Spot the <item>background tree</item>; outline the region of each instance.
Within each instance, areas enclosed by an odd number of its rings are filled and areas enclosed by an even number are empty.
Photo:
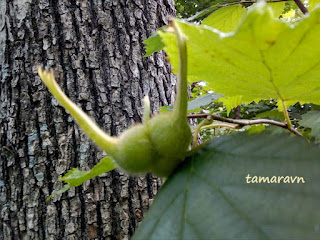
[[[93,239],[106,238],[127,239],[134,231],[150,204],[162,181],[149,175],[145,177],[133,178],[115,170],[53,199],[47,204],[44,199],[54,190],[63,186],[56,180],[73,167],[78,167],[83,170],[91,167],[104,156],[88,139],[64,110],[48,92],[36,72],[38,65],[54,69],[56,79],[71,99],[77,103],[107,131],[113,135],[117,135],[134,122],[140,120],[142,115],[141,100],[147,93],[151,101],[151,107],[154,112],[162,105],[172,103],[175,79],[163,53],[157,53],[148,58],[143,58],[144,53],[142,41],[151,35],[159,27],[167,23],[168,17],[175,14],[173,0],[150,1],[142,0],[86,1],[48,0],[35,0],[13,1],[1,0],[0,5],[0,91],[0,152],[1,156],[0,169],[0,238],[9,239]]]

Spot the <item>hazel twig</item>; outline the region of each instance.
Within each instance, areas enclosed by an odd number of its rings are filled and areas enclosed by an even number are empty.
[[[186,116],[188,117],[186,118],[206,118],[210,115],[213,120],[216,120],[229,123],[238,124],[240,128],[241,127],[248,125],[266,124],[273,125],[286,129],[298,136],[303,136],[301,133],[292,127],[290,127],[285,123],[280,122],[272,120],[266,119],[246,120],[242,120],[226,118],[216,115],[212,114],[190,114]]]

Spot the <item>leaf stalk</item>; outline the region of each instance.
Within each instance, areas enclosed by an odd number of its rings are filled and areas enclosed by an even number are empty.
[[[236,124],[238,124],[240,128],[247,125],[252,125],[265,124],[274,125],[288,130],[298,136],[304,137],[303,136],[300,132],[295,129],[291,127],[290,129],[287,124],[288,123],[284,123],[272,120],[266,119],[247,120],[241,119],[242,120],[226,118],[213,114],[189,114],[188,116],[187,114],[187,118],[206,118],[210,115],[210,117],[214,120]]]
[[[176,21],[172,21],[172,26],[173,26],[177,42],[177,44],[179,55],[179,67],[178,82],[177,89],[179,89],[177,92],[175,106],[174,104],[174,109],[173,113],[176,120],[186,119],[185,118],[185,116],[187,112],[187,107],[188,103],[187,101],[188,97],[187,84],[187,55],[186,36],[183,34]]]
[[[194,130],[192,145],[194,148],[197,144],[198,138],[198,135],[202,127],[211,123],[212,123],[212,120],[210,116],[209,116],[205,119],[198,125],[196,127]]]
[[[288,128],[290,129],[292,128],[292,124],[290,119],[286,105],[284,101],[282,101],[283,109],[284,114]]]

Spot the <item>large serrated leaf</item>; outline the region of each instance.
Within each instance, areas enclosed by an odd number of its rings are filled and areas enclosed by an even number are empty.
[[[226,34],[207,26],[196,25],[177,21],[178,25],[187,37],[188,57],[188,81],[204,80],[214,92],[221,93],[226,97],[241,96],[244,102],[249,102],[260,99],[278,99],[289,103],[294,102],[307,102],[320,103],[320,47],[318,43],[320,36],[320,9],[316,9],[294,26],[290,25],[275,18],[271,8],[261,3],[252,7],[235,32]],[[178,69],[177,47],[172,33],[160,33],[174,71]]]
[[[265,133],[249,135],[243,133],[219,137],[213,140],[190,159],[171,177],[167,181],[158,194],[149,211],[132,239],[273,239],[320,239],[320,208],[319,204],[320,194],[320,149],[302,138],[285,134],[269,135]],[[256,176],[268,177],[283,176],[302,177],[305,182],[287,183],[246,183],[246,177],[249,173],[251,177]]]
[[[246,9],[240,4],[235,4],[237,5],[233,5],[226,7],[224,7],[214,12],[206,18],[204,19],[202,24],[207,25],[211,27],[213,27],[221,31],[225,32],[229,32],[234,30],[237,25],[238,25],[240,20],[244,15],[246,13]]]
[[[304,127],[311,128],[311,132],[310,135],[311,137],[315,137],[316,139],[320,139],[320,111],[311,111],[307,113],[302,115],[302,120],[298,124]]]

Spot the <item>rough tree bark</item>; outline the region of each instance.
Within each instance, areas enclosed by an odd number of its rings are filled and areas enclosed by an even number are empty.
[[[90,168],[104,156],[88,139],[65,111],[49,93],[38,77],[36,71],[38,65],[53,69],[57,80],[69,97],[77,103],[107,131],[113,135],[117,135],[134,122],[141,120],[142,112],[141,100],[145,94],[150,95],[152,110],[156,111],[160,105],[166,105],[172,103],[175,80],[163,53],[157,53],[148,58],[142,58],[144,53],[142,41],[148,37],[159,27],[167,23],[168,17],[175,14],[173,0],[14,0],[0,0],[0,158],[0,239],[128,239],[133,233],[149,206],[161,182],[149,175],[145,177],[134,178],[117,171],[113,171],[53,199],[47,204],[44,199],[54,190],[63,185],[56,180],[73,167],[78,167],[83,170]]]

